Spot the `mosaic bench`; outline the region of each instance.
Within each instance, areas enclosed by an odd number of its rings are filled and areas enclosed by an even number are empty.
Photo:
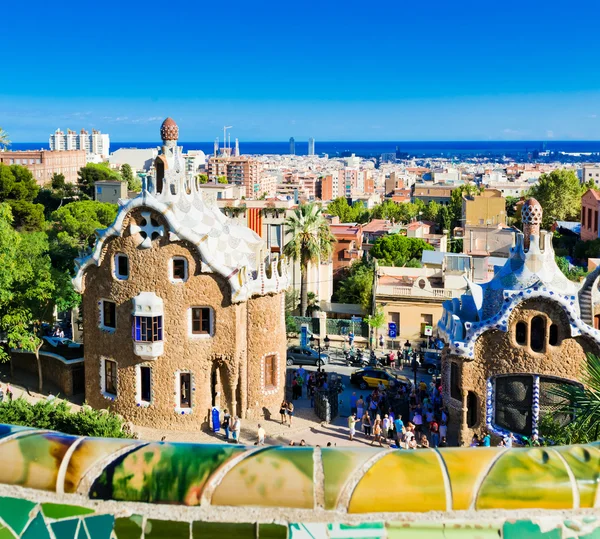
[[[267,447],[158,442],[80,437],[10,425],[0,425],[0,539],[19,537],[29,539],[170,539],[246,538],[251,539],[350,538],[534,538],[558,539],[570,537],[600,538],[600,496],[598,486],[600,471],[600,444],[550,448],[509,449],[495,448],[452,448],[409,451],[365,448]]]

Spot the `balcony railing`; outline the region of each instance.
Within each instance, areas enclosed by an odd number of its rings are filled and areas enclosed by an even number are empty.
[[[379,285],[377,288],[377,295],[395,296],[402,297],[415,297],[428,298],[451,299],[455,297],[458,298],[464,293],[464,290],[447,289],[443,288],[422,289],[410,286]]]

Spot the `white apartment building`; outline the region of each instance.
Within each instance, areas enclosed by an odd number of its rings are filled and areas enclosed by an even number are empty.
[[[108,158],[110,165],[115,168],[119,168],[124,164],[128,164],[136,171],[140,171],[149,172],[158,154],[159,147],[143,149],[135,148],[121,148],[112,153]]]
[[[49,138],[50,150],[54,151],[65,150],[85,150],[88,157],[95,156],[105,159],[109,158],[110,142],[109,135],[100,133],[100,131],[93,129],[91,134],[83,129],[78,133],[69,129],[65,133],[58,129]]]

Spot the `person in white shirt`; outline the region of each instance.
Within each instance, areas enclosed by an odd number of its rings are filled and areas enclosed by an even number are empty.
[[[385,414],[382,423],[382,436],[385,440],[386,439],[388,438],[388,436],[390,425],[389,415]]]
[[[265,445],[265,436],[266,434],[264,429],[261,424],[258,424],[258,432],[257,430],[258,438],[258,445]]]
[[[235,443],[239,443],[240,439],[241,426],[241,422],[237,415],[234,417],[232,429],[232,436]]]

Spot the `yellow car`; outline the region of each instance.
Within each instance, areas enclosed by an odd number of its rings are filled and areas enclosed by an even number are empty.
[[[405,376],[396,374],[389,370],[385,369],[373,368],[368,367],[366,368],[356,370],[351,376],[351,384],[356,385],[361,389],[373,388],[377,388],[381,381],[387,390],[391,385],[395,386],[400,385],[405,385],[409,387],[412,385],[410,379]]]

